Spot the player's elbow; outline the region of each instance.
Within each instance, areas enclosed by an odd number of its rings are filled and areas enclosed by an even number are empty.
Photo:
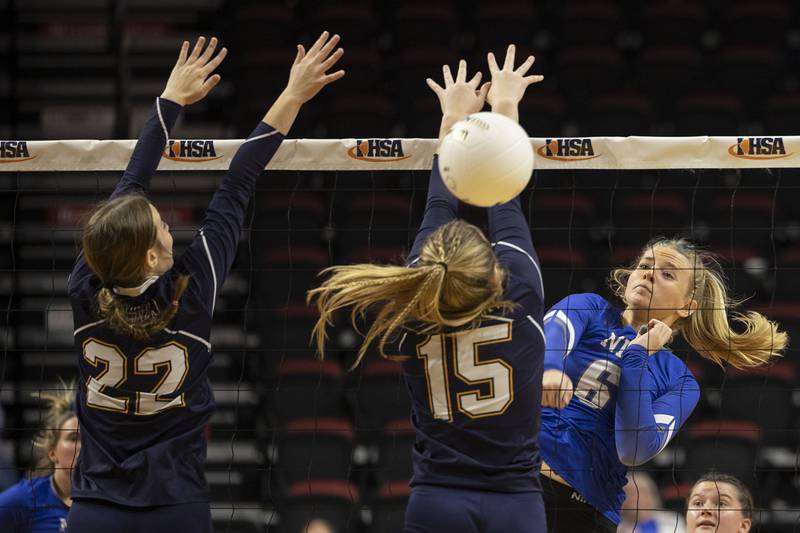
[[[629,442],[621,442],[617,441],[617,453],[619,461],[624,465],[628,467],[634,467],[643,465],[651,459],[657,454],[657,450],[653,450],[647,443],[639,441]]]
[[[651,457],[642,457],[641,454],[633,453],[629,453],[623,452],[618,450],[618,458],[622,464],[628,467],[635,467],[640,466],[647,462]]]

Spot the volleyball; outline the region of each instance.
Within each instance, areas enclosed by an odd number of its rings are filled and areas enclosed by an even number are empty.
[[[513,120],[501,114],[490,112],[480,112],[471,115],[455,124],[442,141],[439,152],[439,169],[444,182],[450,191],[463,202],[482,207],[489,207],[510,201],[522,192],[532,176],[534,157],[533,150],[529,137],[523,128]]]

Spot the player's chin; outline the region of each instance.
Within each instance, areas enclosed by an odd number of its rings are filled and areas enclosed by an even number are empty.
[[[635,291],[626,295],[626,301],[628,309],[641,310],[646,310],[655,307],[652,297],[648,294],[644,294],[643,291]]]

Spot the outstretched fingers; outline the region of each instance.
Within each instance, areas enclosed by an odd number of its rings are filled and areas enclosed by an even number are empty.
[[[221,81],[221,77],[218,73],[206,79],[201,87],[200,92],[203,98]]]
[[[297,47],[297,52],[293,65],[297,65],[306,55],[306,53],[305,49],[302,44],[298,44]]]
[[[448,65],[443,65],[443,75],[445,83],[445,88],[452,86],[455,83],[453,79],[452,74]]]
[[[523,77],[527,73],[534,63],[536,58],[531,54],[516,70],[515,72]]]
[[[211,58],[215,50],[218,43],[218,39],[216,37],[212,37],[210,40],[208,45],[204,51],[198,59],[199,66],[204,66]]]
[[[328,56],[340,40],[340,36],[338,34],[334,34],[332,38],[325,43],[323,47],[320,49],[318,54],[321,59],[327,58]]]
[[[323,72],[327,71],[335,65],[343,55],[344,51],[343,48],[339,48],[331,54],[321,65]]]
[[[527,85],[529,85],[543,81],[544,77],[543,75],[532,75],[523,78]]]
[[[329,35],[329,31],[323,31],[316,41],[308,51],[307,55],[310,56],[316,55],[322,48],[325,44],[327,40]]]
[[[479,70],[467,84],[476,89],[477,89],[480,84],[480,82],[482,78],[482,74]]]
[[[491,82],[485,82],[480,88],[478,92],[478,95],[481,100],[485,100],[488,94],[488,92],[491,87]]]
[[[491,52],[490,51],[487,55],[487,61],[489,68],[491,74],[495,74],[496,72],[500,70],[498,65],[496,61],[495,55]]]
[[[187,60],[188,54],[188,50],[190,45],[189,41],[184,41],[180,50],[178,59],[175,66],[180,66],[184,64]]]
[[[340,70],[324,76],[323,80],[324,86],[335,81],[342,78],[345,74],[345,70]]]
[[[514,66],[516,46],[512,44],[507,47],[507,51],[503,68],[505,70],[513,70]]]
[[[427,84],[439,98],[443,98],[445,89],[439,85],[433,80],[431,78],[427,78],[426,81]]]
[[[206,40],[205,36],[200,36],[197,40],[193,49],[190,55],[187,60],[189,62],[193,62],[197,60],[201,53]]]
[[[227,48],[222,48],[218,54],[202,68],[202,72],[203,76],[206,76],[212,72],[220,65],[227,55]]]
[[[466,83],[466,61],[462,59],[459,61],[457,73],[455,82],[459,83]]]

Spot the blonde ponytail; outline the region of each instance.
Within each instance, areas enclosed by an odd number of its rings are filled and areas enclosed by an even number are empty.
[[[370,346],[377,340],[380,354],[385,356],[385,346],[404,324],[413,323],[420,333],[433,333],[447,327],[474,326],[492,310],[506,311],[514,307],[511,302],[502,300],[504,272],[499,268],[490,245],[477,227],[457,219],[441,226],[431,234],[420,252],[418,265],[414,267],[364,264],[331,267],[323,271],[321,275],[331,275],[319,287],[308,292],[308,303],[315,300],[320,316],[313,330],[312,337],[320,356],[324,356],[325,344],[327,338],[326,327],[333,324],[333,314],[340,309],[351,307],[351,321],[355,328],[357,320],[369,318],[370,326],[359,349],[354,366],[358,365]]]
[[[758,366],[781,354],[788,344],[788,335],[778,330],[778,325],[758,312],[750,311],[744,313],[733,310],[735,304],[728,295],[724,280],[719,272],[708,268],[700,268],[694,277],[700,278],[697,293],[698,309],[694,314],[680,322],[678,326],[688,343],[702,356],[720,365],[727,363],[738,369]],[[730,322],[738,325],[739,332],[735,331]]]

